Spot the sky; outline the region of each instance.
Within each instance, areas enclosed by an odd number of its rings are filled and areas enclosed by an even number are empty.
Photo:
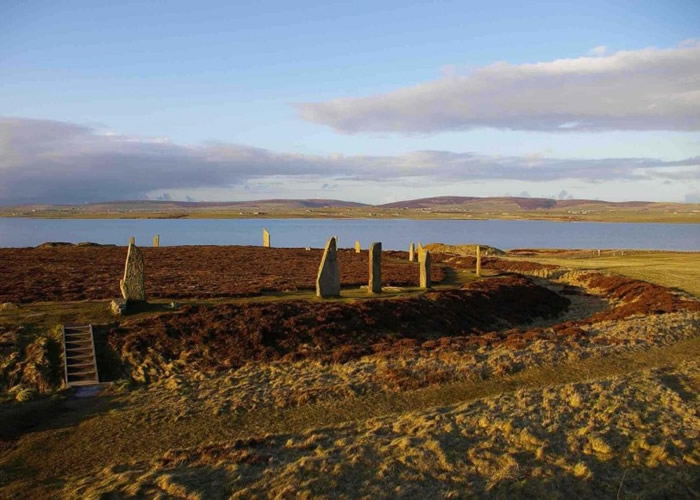
[[[120,2],[0,0],[0,204],[35,203],[78,203],[113,200],[156,199],[215,201],[278,198],[325,198],[377,203],[440,195],[504,196],[700,202],[700,5],[699,1],[473,2],[464,1],[244,2],[216,1]]]

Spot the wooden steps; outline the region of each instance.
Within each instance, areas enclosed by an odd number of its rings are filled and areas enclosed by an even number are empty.
[[[97,368],[92,325],[65,325],[62,327],[63,337],[65,378],[67,387],[90,385],[99,384],[99,377]]]

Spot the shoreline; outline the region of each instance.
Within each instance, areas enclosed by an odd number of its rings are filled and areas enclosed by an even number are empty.
[[[429,215],[425,214],[417,215],[403,215],[399,216],[379,214],[375,216],[362,216],[335,214],[308,214],[286,213],[250,214],[225,214],[209,213],[169,214],[147,213],[121,214],[34,214],[11,215],[0,213],[0,219],[73,220],[178,220],[182,219],[193,220],[256,220],[295,219],[360,220],[410,220],[421,221],[428,220],[445,221],[449,220],[466,221],[488,221],[493,220],[516,221],[534,221],[572,223],[611,223],[684,224],[700,224],[700,215],[658,216],[649,216],[642,214],[623,214],[614,216],[600,217],[593,216],[587,217],[573,217],[556,214],[546,215],[502,216],[490,214],[486,216],[479,215],[461,216]]]

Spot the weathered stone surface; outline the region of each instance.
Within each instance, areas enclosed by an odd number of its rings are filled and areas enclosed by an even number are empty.
[[[368,284],[370,293],[381,293],[382,289],[381,278],[381,260],[382,246],[381,242],[375,242],[370,245],[369,250],[369,284]]]
[[[476,245],[476,274],[477,276],[481,276],[481,250],[480,245]]]
[[[146,299],[145,290],[145,282],[144,261],[142,253],[132,242],[128,248],[127,258],[125,265],[124,277],[120,282],[120,288],[124,299],[128,301],[142,301]]]
[[[133,236],[131,236],[129,242],[130,245],[134,245],[135,243],[135,237]]]
[[[411,243],[409,247],[409,261],[412,262],[415,260],[415,244],[413,243]]]
[[[159,247],[159,243],[160,241],[159,235],[155,235],[153,239],[153,247]]]
[[[420,270],[420,288],[427,289],[431,288],[431,257],[429,251],[425,251],[419,254]]]
[[[19,307],[17,304],[10,302],[4,302],[0,308],[0,310],[6,311],[19,309]]]
[[[422,263],[422,258],[424,253],[424,249],[422,245],[423,244],[419,242],[417,248],[417,256],[419,264],[421,261]]]
[[[320,264],[316,282],[316,295],[321,298],[340,296],[340,275],[337,258],[337,243],[335,237],[331,237],[326,244],[322,260]]]
[[[355,244],[355,252],[357,253],[361,253],[361,245],[359,241],[356,241]]]
[[[126,313],[127,307],[127,301],[124,299],[116,299],[111,301],[110,306],[110,311],[115,315],[122,315]]]
[[[270,247],[270,243],[271,239],[270,240],[270,235],[269,231],[265,228],[263,228],[263,247]]]

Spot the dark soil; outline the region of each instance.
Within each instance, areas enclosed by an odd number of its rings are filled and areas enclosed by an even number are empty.
[[[202,369],[238,367],[249,361],[293,360],[312,359],[328,362],[344,362],[364,355],[450,336],[465,336],[523,323],[539,317],[554,317],[568,308],[569,300],[547,289],[536,285],[526,277],[513,275],[473,283],[468,288],[428,292],[423,295],[392,300],[366,300],[355,302],[321,302],[300,300],[190,307],[179,313],[129,322],[111,330],[107,342],[127,363],[135,367],[154,355],[158,365],[176,359],[186,360],[189,366]]]
[[[322,254],[321,250],[290,249],[232,246],[180,246],[176,247],[142,248],[145,260],[147,296],[154,298],[203,298],[252,296],[267,292],[291,291],[315,288],[315,281]],[[57,246],[40,248],[0,248],[0,265],[2,269],[0,284],[0,302],[17,302],[97,300],[120,297],[119,281],[122,277],[126,255],[126,247]],[[386,252],[383,261],[382,275],[384,285],[405,286],[418,286],[419,264],[408,262],[404,252]],[[341,281],[343,286],[357,286],[368,283],[368,251],[357,254],[352,250],[340,250],[338,259],[341,271]],[[440,266],[432,266],[432,282],[440,282],[445,278]]]

